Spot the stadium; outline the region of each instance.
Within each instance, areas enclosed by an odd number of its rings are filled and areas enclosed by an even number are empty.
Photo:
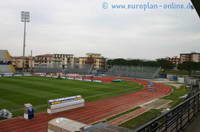
[[[7,50],[0,50],[0,66],[1,70],[0,85],[1,94],[0,101],[1,101],[0,108],[7,111],[2,111],[6,117],[11,119],[1,118],[5,120],[0,121],[0,128],[1,132],[7,132],[11,131],[20,132],[43,132],[48,130],[50,132],[58,129],[54,122],[61,120],[65,120],[67,128],[64,130],[71,128],[67,125],[67,121],[80,124],[75,125],[76,127],[80,126],[84,126],[84,130],[80,127],[78,130],[86,131],[95,131],[97,130],[107,132],[115,130],[118,131],[129,131],[137,128],[152,119],[162,114],[167,112],[184,100],[179,98],[187,94],[190,91],[184,87],[184,84],[180,84],[173,82],[160,80],[158,79],[161,68],[157,67],[122,66],[114,66],[110,68],[102,74],[92,73],[92,65],[73,66],[69,66],[64,69],[57,67],[46,68],[42,67],[38,67],[31,73],[22,73],[16,72],[11,62],[11,57]],[[35,116],[33,120],[28,120],[27,111],[30,106],[34,108]],[[147,116],[146,120],[140,120],[146,116]],[[174,130],[177,126],[174,126],[170,129]]]
[[[33,57],[12,57],[7,50],[0,50],[0,132],[91,132],[182,132],[199,131],[198,118],[200,110],[200,83],[198,70],[194,73],[187,76],[170,74],[164,76],[161,67],[153,66],[141,66],[113,65],[106,68],[106,59],[97,54],[89,54],[88,60],[84,57],[81,58],[81,63],[78,64],[71,60],[74,56],[71,54],[47,54],[36,57],[38,62],[36,62],[37,67],[32,68],[32,63]],[[199,15],[199,3],[196,1],[192,1]],[[22,12],[25,16],[21,18],[24,23],[27,16],[29,20],[29,12]],[[41,61],[48,62],[54,61],[56,63],[46,64],[37,63]],[[191,59],[190,54],[183,54],[187,59]],[[171,59],[177,64],[177,57]],[[104,67],[106,69],[96,70],[100,67]],[[19,63],[21,67],[16,68]],[[30,69],[23,69],[28,66]],[[92,58],[96,56],[96,61]],[[193,123],[194,118],[197,122]],[[25,46],[25,38],[24,40],[24,48]],[[63,59],[64,63],[60,63]],[[90,64],[96,62],[97,64]],[[62,56],[60,59],[58,56]]]

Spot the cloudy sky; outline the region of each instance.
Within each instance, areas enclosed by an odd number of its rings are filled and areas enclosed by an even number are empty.
[[[153,59],[162,57],[178,55],[181,52],[200,52],[200,20],[195,10],[183,9],[155,9],[143,11],[144,10],[122,9],[111,9],[110,7],[107,9],[102,8],[102,3],[106,1],[109,5],[117,3],[122,4],[132,4],[147,2],[144,0],[2,0],[0,4],[0,49],[8,49],[13,56],[18,56],[22,55],[23,25],[20,21],[20,13],[23,9],[31,12],[31,21],[27,26],[27,41],[26,54],[29,55],[32,49],[34,55],[49,53],[71,53],[77,56],[83,56],[88,52],[97,52],[109,58],[115,58],[119,57],[128,58]],[[175,0],[150,0],[150,2],[159,3],[169,3]],[[190,2],[186,0],[178,0],[175,2],[184,3]]]

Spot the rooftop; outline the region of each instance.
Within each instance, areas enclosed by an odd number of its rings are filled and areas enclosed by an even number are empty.
[[[45,54],[41,55],[37,55],[36,57],[52,57],[54,55],[52,54]]]

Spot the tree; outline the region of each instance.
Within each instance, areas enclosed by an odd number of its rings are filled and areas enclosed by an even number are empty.
[[[157,67],[161,67],[165,70],[172,69],[176,66],[167,60],[165,59],[159,59],[156,61],[148,61],[136,59],[128,59],[128,60],[121,58],[119,58],[117,59],[108,60],[107,63],[108,66],[118,65],[133,66],[148,66]]]
[[[147,61],[136,59],[126,59],[128,60],[121,58],[116,59],[108,60],[107,63],[108,66],[117,65],[133,66],[148,66],[159,67],[160,66],[158,62],[156,61]]]
[[[168,70],[172,69],[176,66],[169,61],[165,59],[157,59],[157,61],[159,65],[159,67],[160,65],[162,69],[167,70]]]
[[[108,60],[107,63],[109,65],[127,65],[127,60],[126,60],[122,58],[117,58],[119,59]]]
[[[193,70],[194,71],[200,70],[200,63],[188,61],[189,62],[183,62],[183,63],[178,65],[178,69],[181,70],[185,70],[189,72],[189,74],[191,74]]]

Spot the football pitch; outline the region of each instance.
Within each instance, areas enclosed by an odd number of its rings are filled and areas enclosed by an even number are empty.
[[[132,82],[125,81],[121,82],[110,83],[106,83],[90,82],[74,80],[58,79],[49,78],[41,77],[1,77],[0,80],[0,109],[7,109],[13,113],[15,117],[16,116],[22,115],[23,111],[23,105],[26,103],[30,103],[36,108],[36,112],[38,112],[46,110],[47,106],[47,101],[50,99],[79,95],[83,96],[83,98],[87,101],[93,101],[101,99],[108,98],[114,96],[118,96],[123,94],[137,91],[142,89],[143,87],[142,85]]]

